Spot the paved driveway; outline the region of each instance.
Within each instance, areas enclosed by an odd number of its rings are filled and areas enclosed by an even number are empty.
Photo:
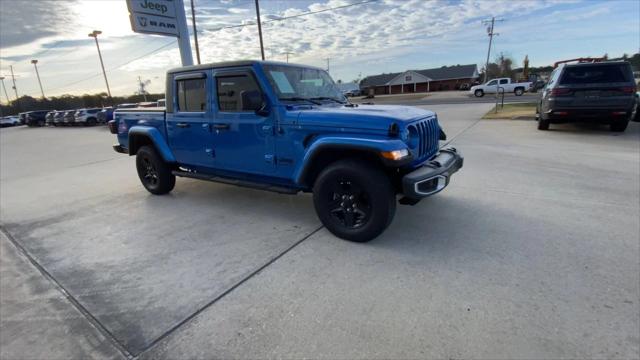
[[[563,125],[540,133],[530,121],[477,120],[491,105],[430,106],[437,111],[451,142],[465,154],[465,166],[445,191],[412,207],[399,206],[394,223],[380,238],[363,245],[337,240],[318,224],[309,195],[287,196],[180,178],[172,195],[159,197],[147,194],[138,183],[132,158],[113,153],[109,147],[113,139],[103,128],[19,128],[1,130],[1,223],[13,241],[5,245],[27,253],[20,266],[34,274],[17,286],[13,269],[3,270],[1,355],[26,354],[58,343],[56,357],[70,356],[60,344],[76,344],[92,356],[138,355],[150,358],[218,357],[223,358],[471,358],[639,357],[640,333],[639,245],[640,229],[640,124],[634,123],[620,136],[592,126]],[[70,301],[35,314],[25,311],[29,304],[53,301],[49,296],[35,302],[41,272],[50,277],[47,286],[68,291]],[[37,331],[50,318],[67,319],[66,311],[87,319],[89,330],[65,334]],[[20,251],[3,251],[2,258],[13,257]],[[89,335],[95,341],[79,341]]]

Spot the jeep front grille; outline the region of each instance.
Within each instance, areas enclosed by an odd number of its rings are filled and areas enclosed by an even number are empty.
[[[430,117],[428,118],[422,119],[412,124],[419,136],[419,140],[417,149],[413,149],[417,152],[417,157],[421,159],[430,157],[437,152],[439,145],[439,126],[435,117]]]

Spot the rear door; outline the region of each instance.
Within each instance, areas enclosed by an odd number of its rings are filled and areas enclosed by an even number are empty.
[[[172,82],[173,92],[173,111],[166,114],[167,135],[170,147],[177,161],[182,165],[206,167],[211,167],[213,163],[210,126],[211,108],[208,100],[211,88],[211,82],[210,71],[195,71],[175,74]]]
[[[603,63],[599,64],[584,64],[572,66],[566,66],[559,79],[558,88],[561,95],[556,97],[556,103],[564,107],[596,108],[607,109],[624,109],[631,106],[634,90],[632,73],[628,64],[612,63]]]

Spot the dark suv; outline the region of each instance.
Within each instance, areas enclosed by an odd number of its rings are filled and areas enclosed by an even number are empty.
[[[538,129],[543,130],[548,130],[550,123],[592,121],[609,124],[611,131],[620,132],[625,130],[629,122],[635,115],[636,108],[635,104],[636,100],[635,96],[636,86],[630,64],[622,61],[613,62],[562,64],[552,72],[549,82],[542,93],[541,99],[537,107]]]
[[[38,126],[43,127],[46,123],[46,116],[48,112],[49,114],[49,110],[40,110],[36,111],[31,111],[26,113],[26,124],[30,127]]]

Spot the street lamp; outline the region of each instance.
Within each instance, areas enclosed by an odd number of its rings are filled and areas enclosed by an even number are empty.
[[[44,99],[46,99],[41,82],[37,66],[38,60],[34,59],[30,61],[34,66],[39,84],[41,91],[43,100]]]
[[[8,95],[4,82],[5,77],[4,76],[0,76],[0,80],[2,87],[4,91],[5,96],[7,100],[7,104],[11,103]]]
[[[95,40],[102,69],[106,85],[109,98],[111,99],[111,95],[109,86],[102,58],[98,41],[98,37],[102,32],[98,30],[94,30],[93,32],[88,34],[89,37],[93,37]]]

